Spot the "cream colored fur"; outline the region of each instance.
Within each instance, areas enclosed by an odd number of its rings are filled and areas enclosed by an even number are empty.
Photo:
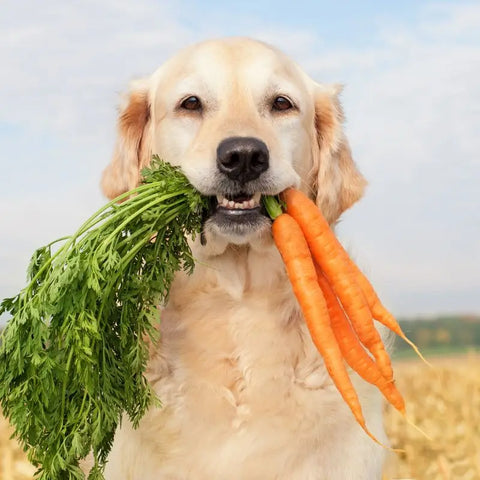
[[[223,235],[213,228],[206,228],[207,245],[202,247],[197,239],[191,246],[198,262],[193,276],[177,274],[168,303],[161,312],[161,342],[152,349],[147,375],[164,407],[151,409],[135,431],[126,419],[117,433],[106,471],[106,479],[153,480],[373,480],[381,477],[384,452],[366,436],[332,384],[320,356],[311,341],[268,228],[242,237]],[[173,164],[180,165],[194,185],[204,193],[214,195],[215,154],[218,143],[228,136],[254,136],[264,141],[270,150],[270,174],[278,191],[295,184],[314,197],[331,223],[361,196],[365,182],[354,165],[342,128],[343,117],[336,86],[322,86],[312,81],[296,64],[270,46],[248,39],[235,38],[201,43],[178,54],[150,77],[134,84],[119,115],[119,136],[114,157],[103,176],[103,189],[111,197],[136,185],[140,169],[156,153]],[[385,442],[381,414],[381,399],[374,389],[354,376],[369,429]],[[268,104],[274,94],[290,95],[298,108],[286,115],[273,115]],[[186,94],[200,96],[206,108],[200,115],[178,111],[178,103]]]

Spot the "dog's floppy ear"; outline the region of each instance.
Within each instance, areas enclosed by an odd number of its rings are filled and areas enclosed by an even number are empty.
[[[310,176],[312,188],[316,198],[316,202],[329,223],[333,223],[338,219],[342,212],[354,204],[362,195],[366,185],[366,181],[357,168],[352,158],[348,142],[344,135],[343,126],[344,116],[338,97],[342,87],[337,85],[331,86],[316,85],[315,96],[315,112],[312,139],[312,155],[313,163]]]
[[[137,186],[141,169],[150,163],[151,155],[151,131],[149,89],[149,79],[143,79],[132,83],[131,87],[125,98],[124,102],[120,109],[117,127],[117,138],[112,160],[103,173],[101,184],[104,193],[108,198],[113,198]]]

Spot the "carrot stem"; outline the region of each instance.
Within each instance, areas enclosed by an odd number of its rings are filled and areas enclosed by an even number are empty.
[[[282,214],[284,209],[283,206],[283,202],[280,201],[277,196],[263,196],[263,202],[268,214],[273,221]]]

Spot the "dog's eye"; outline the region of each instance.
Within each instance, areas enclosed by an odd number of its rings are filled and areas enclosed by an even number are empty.
[[[283,96],[279,96],[275,98],[275,99],[272,106],[273,110],[282,111],[288,110],[294,107],[291,101],[287,98]]]
[[[195,96],[191,96],[187,98],[181,103],[181,108],[188,110],[194,111],[195,110],[199,110],[203,107],[199,98]]]

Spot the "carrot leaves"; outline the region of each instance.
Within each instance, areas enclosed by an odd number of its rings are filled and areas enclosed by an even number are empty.
[[[147,337],[155,342],[159,313],[157,308],[166,300],[174,274],[179,270],[193,271],[194,263],[186,236],[200,233],[202,212],[207,206],[207,200],[191,186],[180,170],[154,158],[151,167],[143,171],[143,184],[110,202],[83,224],[75,234],[38,249],[33,255],[28,270],[28,285],[15,297],[4,299],[0,306],[0,313],[9,312],[11,318],[0,339],[0,406],[14,427],[16,436],[27,451],[30,461],[38,467],[37,477],[42,480],[84,479],[78,462],[92,452],[95,465],[87,478],[93,480],[103,479],[103,472],[115,431],[125,413],[135,426],[149,407],[158,402],[143,374],[147,359]]]

